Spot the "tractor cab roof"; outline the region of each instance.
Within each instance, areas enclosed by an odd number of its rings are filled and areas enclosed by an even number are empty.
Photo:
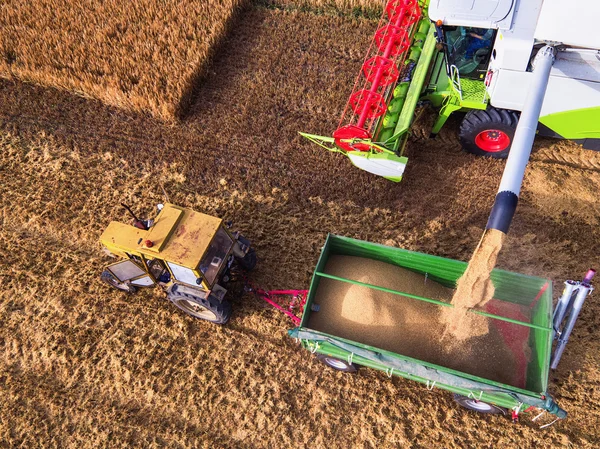
[[[118,222],[111,222],[100,238],[101,243],[109,249],[112,247],[124,252],[132,253],[141,253],[150,258],[159,258],[192,269],[196,268],[214,236],[221,225],[222,219],[166,203],[156,218],[154,224],[148,231]],[[151,247],[147,242],[151,242]]]

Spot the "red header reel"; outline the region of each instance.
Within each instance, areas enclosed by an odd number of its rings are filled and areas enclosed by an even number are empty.
[[[401,67],[410,47],[415,25],[421,17],[421,11],[417,0],[390,0],[387,4],[382,15],[379,27],[374,36],[372,43],[366,56],[361,70],[349,99],[338,129],[333,135],[336,145],[340,148],[347,151],[371,151],[374,146],[364,143],[349,143],[348,139],[364,140],[371,139],[377,133],[378,119],[385,114],[387,106],[386,99],[391,93],[394,86],[398,82]],[[353,115],[346,121],[346,113],[350,109]]]

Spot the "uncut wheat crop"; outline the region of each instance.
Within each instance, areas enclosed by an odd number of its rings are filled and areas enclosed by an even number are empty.
[[[170,119],[178,115],[187,108],[195,86],[204,73],[215,46],[225,35],[232,18],[245,0],[179,0],[175,1],[137,0],[132,2],[83,0],[77,1],[42,0],[3,0],[0,10],[0,77],[13,77],[45,86],[60,88],[98,99],[110,105],[136,111],[147,111],[160,118]]]

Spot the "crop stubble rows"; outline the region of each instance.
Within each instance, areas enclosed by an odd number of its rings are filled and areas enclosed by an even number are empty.
[[[37,0],[33,1],[7,0],[0,7],[0,76],[17,78],[45,86],[61,88],[99,99],[108,104],[136,111],[146,111],[165,119],[171,119],[186,109],[198,78],[205,73],[207,62],[212,55],[213,47],[220,42],[227,30],[230,21],[244,0],[224,0],[214,1],[180,0],[173,2],[149,0],[99,2],[92,0],[58,2],[54,0]]]

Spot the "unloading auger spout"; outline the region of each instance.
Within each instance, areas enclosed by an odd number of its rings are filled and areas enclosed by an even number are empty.
[[[507,234],[517,206],[520,191],[526,167],[530,156],[544,98],[556,52],[554,47],[547,45],[539,50],[533,62],[533,76],[525,102],[515,133],[512,145],[503,174],[496,198],[489,217],[486,229],[495,229]]]

